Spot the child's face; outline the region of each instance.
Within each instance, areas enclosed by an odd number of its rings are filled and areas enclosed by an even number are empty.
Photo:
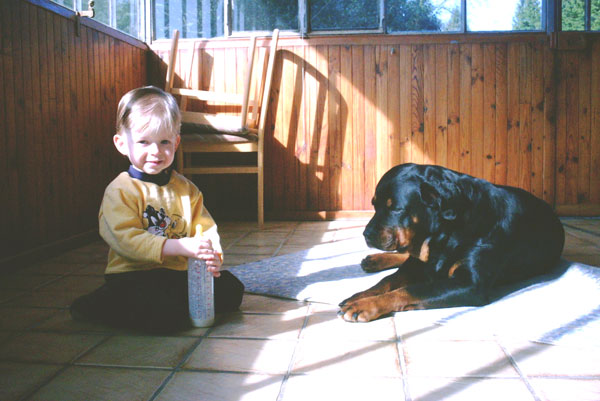
[[[171,165],[174,159],[176,150],[180,141],[180,136],[169,132],[148,133],[141,130],[132,129],[130,133],[118,134],[114,136],[114,141],[115,145],[120,152],[129,158],[132,165],[145,173],[154,175],[158,174]]]

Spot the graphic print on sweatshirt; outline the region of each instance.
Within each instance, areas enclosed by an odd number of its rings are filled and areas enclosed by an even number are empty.
[[[180,231],[184,231],[182,216],[175,215],[172,217],[168,216],[163,208],[161,208],[157,211],[152,205],[148,205],[142,216],[148,221],[148,226],[147,231],[154,235],[170,238],[181,238],[187,235],[186,233]],[[176,229],[181,232],[175,232]]]

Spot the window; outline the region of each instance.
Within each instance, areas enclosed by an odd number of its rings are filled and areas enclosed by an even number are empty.
[[[543,29],[542,12],[542,7],[541,0],[467,0],[466,4],[467,8],[467,29],[470,31],[539,31]]]
[[[600,0],[562,0],[562,31],[596,31],[600,30]]]
[[[391,0],[386,2],[386,21],[387,31],[391,33],[404,32],[427,31],[462,31],[461,4],[461,0]]]
[[[563,31],[600,31],[600,0],[537,0],[293,0],[95,0],[96,20],[143,40],[170,38],[174,29],[179,29],[182,38],[208,38],[279,29],[285,31],[302,33],[367,32],[396,34],[420,32],[481,32],[544,31],[546,27],[545,19],[559,3]],[[87,10],[87,0],[53,0],[54,2],[75,10]]]
[[[309,3],[309,10],[310,26],[311,30],[316,31],[353,30],[375,30],[380,28],[380,2],[372,0],[348,0],[344,1],[334,0],[311,0]]]
[[[296,31],[299,29],[298,18],[298,0],[234,0],[231,4],[233,20],[232,28],[233,32],[262,31],[270,31],[276,28],[283,30],[292,30]]]
[[[172,32],[176,29],[180,31],[180,38],[197,38],[199,37],[210,38],[224,35],[224,14],[225,0],[153,0],[153,38],[158,39],[171,38]]]

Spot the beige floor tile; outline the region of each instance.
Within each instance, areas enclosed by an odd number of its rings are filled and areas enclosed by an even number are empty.
[[[268,340],[220,339],[208,338],[203,340],[184,365],[185,368],[253,373],[274,374],[286,374],[296,345],[296,341],[286,340]]]
[[[60,278],[62,276],[56,275],[31,275],[31,274],[16,272],[18,273],[3,274],[0,281],[0,289],[23,290],[31,290],[42,286],[55,280]]]
[[[277,244],[272,246],[268,245],[243,245],[237,244],[226,251],[227,256],[234,255],[262,255],[264,258],[271,257],[279,247]]]
[[[413,401],[483,401],[535,401],[534,397],[522,380],[518,379],[488,379],[466,378],[454,379],[450,378],[446,379],[442,378],[414,378],[409,375],[408,382],[409,392]]]
[[[358,381],[355,377],[350,378],[343,376],[338,377],[314,375],[300,375],[290,377],[284,387],[282,401],[305,401],[309,400],[322,401],[334,401],[338,400],[351,401],[366,401],[370,400],[383,401],[400,401],[404,400],[404,394],[402,378],[376,377],[361,377]]]
[[[104,365],[118,366],[141,367],[173,368],[182,362],[184,357],[190,352],[197,340],[196,338],[180,337],[134,336],[115,336],[104,342],[76,361],[79,364]]]
[[[301,232],[297,231],[289,237],[284,245],[292,245],[299,246],[297,245],[308,246],[317,245],[323,243],[327,243],[335,241],[335,231],[317,232],[313,232],[307,231]]]
[[[286,244],[281,247],[277,253],[276,256],[284,255],[307,251],[310,247],[310,245],[288,245]]]
[[[53,308],[68,308],[76,298],[88,293],[84,291],[77,292],[73,291],[54,292],[44,291],[43,288],[39,290],[29,291],[5,304],[8,306],[21,306],[30,307]]]
[[[237,242],[234,246],[272,246],[278,244],[285,239],[285,236],[278,232],[252,232]]]
[[[344,341],[352,341],[356,340],[369,341],[383,341],[387,340],[392,341],[396,341],[396,333],[393,318],[380,319],[369,323],[350,323],[345,321],[337,316],[337,312],[322,312],[309,315],[307,326],[302,330],[301,338],[308,340],[319,340],[317,339],[329,340],[344,339]]]
[[[64,367],[61,365],[22,363],[12,362],[0,362],[0,399],[4,401],[14,401],[22,399],[28,393],[32,392],[61,369]]]
[[[81,263],[70,264],[60,263],[56,263],[44,262],[31,265],[26,268],[22,271],[20,271],[20,274],[45,275],[64,275],[79,271],[88,265]]]
[[[114,333],[123,331],[103,324],[81,321],[75,321],[71,316],[69,310],[60,310],[49,318],[38,325],[35,326],[34,331],[48,331],[71,332],[75,333],[82,332],[107,333]]]
[[[26,290],[0,289],[0,304],[3,304],[11,302],[15,299],[19,297],[27,294],[29,292]]]
[[[530,376],[591,376],[600,378],[600,349],[593,347],[587,348],[583,348],[569,346],[559,346],[540,344],[528,342],[503,344],[524,374]]]
[[[398,358],[397,343],[387,342],[347,341],[342,338],[334,340],[301,340],[296,351],[295,361],[292,372],[297,373],[332,375],[342,375],[358,377],[365,376],[379,376],[394,377],[401,376],[401,372]]]
[[[77,276],[69,275],[71,276],[66,276],[47,284],[39,288],[41,291],[58,293],[71,292],[80,294],[81,293],[88,293],[93,291],[103,285],[105,282],[104,278],[100,276]]]
[[[177,373],[157,397],[155,401],[188,401],[192,400],[213,401],[276,401],[281,387],[283,376],[275,376],[251,374],[190,372],[183,371]]]
[[[248,338],[271,339],[297,339],[304,322],[305,316],[283,315],[279,314],[275,315],[247,314],[235,313],[224,317],[222,321],[219,321],[210,334],[211,337],[225,337]]]
[[[117,368],[91,367],[74,366],[67,369],[29,398],[30,401],[70,401],[93,400],[128,401],[147,401],[169,375],[169,371],[161,370],[141,370]]]
[[[12,338],[0,346],[0,360],[24,361],[29,362],[68,363],[81,355],[104,339],[103,335],[86,334],[54,333],[32,333],[23,334]]]
[[[411,376],[432,377],[518,377],[518,373],[512,365],[509,359],[498,344],[492,341],[415,341],[403,345],[407,368],[407,374]]]
[[[530,380],[531,385],[540,397],[541,401],[596,401],[600,400],[600,380],[566,379],[559,379],[555,378],[549,379],[536,378]]]
[[[225,253],[224,260],[224,268],[233,268],[236,266],[248,263],[256,262],[265,258],[264,255],[235,254],[231,254]],[[232,272],[235,273],[235,269],[232,269]]]
[[[265,313],[279,313],[299,315],[306,315],[308,307],[308,303],[298,301],[281,299],[272,297],[262,296],[250,294],[244,294],[243,300],[240,308],[242,312]]]
[[[86,275],[103,276],[105,272],[106,268],[106,263],[94,263],[92,264],[88,264],[84,267],[83,268],[72,273],[74,275]]]
[[[60,311],[56,309],[22,307],[16,306],[7,306],[0,308],[0,327],[4,330],[21,330],[44,321]]]

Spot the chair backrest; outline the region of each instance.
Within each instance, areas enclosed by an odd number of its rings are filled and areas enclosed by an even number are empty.
[[[264,132],[266,114],[268,110],[268,98],[271,87],[277,46],[279,34],[279,30],[274,30],[267,57],[263,58],[261,63],[261,54],[266,56],[266,52],[256,51],[256,36],[252,36],[249,41],[247,66],[244,81],[243,94],[238,94],[174,87],[175,69],[178,51],[179,32],[175,29],[172,39],[165,85],[165,91],[181,96],[180,106],[182,113],[183,122],[207,125],[226,132],[240,130],[247,130]],[[223,115],[218,117],[204,113],[190,111],[186,110],[188,98],[219,103],[238,105],[242,108],[239,116]],[[260,68],[258,79],[253,80],[254,70]]]

